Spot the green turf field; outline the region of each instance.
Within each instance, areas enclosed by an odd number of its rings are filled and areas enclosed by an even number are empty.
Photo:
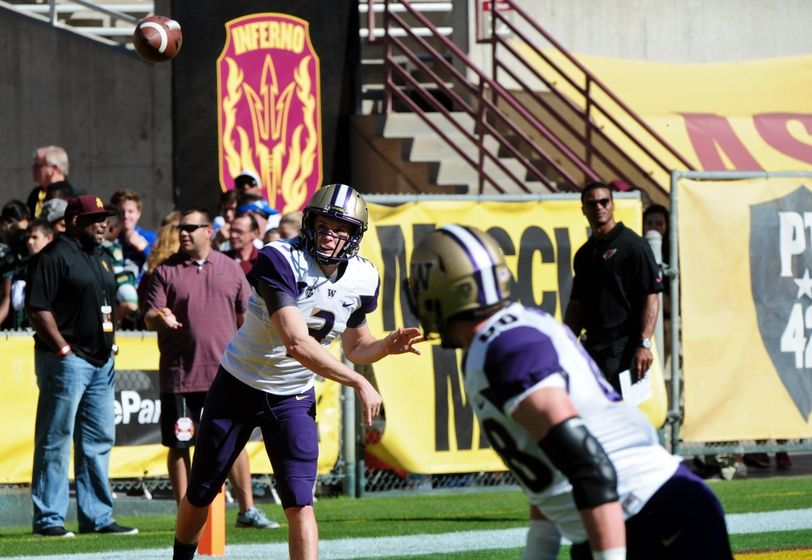
[[[322,540],[379,537],[404,537],[410,535],[447,534],[466,531],[480,532],[525,527],[527,504],[519,489],[511,490],[436,492],[422,495],[408,494],[384,497],[372,496],[356,500],[344,498],[323,498],[315,505]],[[132,551],[132,558],[139,558],[135,550],[171,547],[174,521],[173,516],[150,516],[138,518],[122,517],[118,519],[122,524],[138,526],[141,534],[134,536],[116,536],[78,535],[73,539],[46,539],[32,536],[29,527],[0,529],[0,557],[21,556],[37,557],[72,554],[80,555],[104,551]],[[749,479],[710,482],[729,514],[812,509],[812,477],[782,477],[769,479]],[[788,558],[812,558],[812,529],[732,535],[731,539],[738,558],[748,558],[753,551],[788,551],[777,555],[754,555],[753,559]],[[282,530],[259,531],[233,528],[235,510],[228,510],[227,544],[285,543],[286,539],[284,516],[279,506],[260,504],[269,516],[283,522]],[[494,559],[519,558],[522,542],[517,540],[516,547],[477,551],[471,550],[448,554],[436,553],[420,556],[391,556],[387,558]],[[377,558],[373,550],[369,556],[359,555],[355,558]],[[565,547],[558,558],[569,558]]]

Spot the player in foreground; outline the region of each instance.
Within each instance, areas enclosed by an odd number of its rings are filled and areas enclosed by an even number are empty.
[[[708,487],[658,444],[655,432],[636,408],[622,402],[569,330],[545,312],[509,302],[512,279],[499,246],[493,238],[473,228],[449,225],[424,237],[411,256],[409,287],[412,304],[427,336],[438,332],[443,346],[464,349],[464,374],[466,394],[491,444],[522,485],[532,507],[525,559],[556,559],[562,535],[573,542],[572,559],[639,560],[732,559],[722,507]]]
[[[359,193],[345,185],[336,184],[323,187],[314,194],[305,209],[300,237],[290,240],[273,242],[263,248],[248,278],[253,287],[244,324],[228,345],[205,403],[187,493],[179,506],[174,545],[174,560],[192,559],[207,517],[207,509],[220,489],[231,466],[256,426],[260,426],[277,483],[277,489],[289,526],[289,553],[292,560],[316,559],[318,555],[318,530],[312,506],[312,492],[317,472],[318,444],[314,382],[316,374],[353,388],[361,402],[365,421],[369,424],[380,411],[381,397],[368,380],[332,356],[326,349],[340,334],[345,357],[357,364],[371,364],[390,354],[419,353],[412,345],[422,339],[418,328],[400,328],[380,340],[371,335],[365,316],[376,309],[380,279],[372,263],[356,255],[368,221],[367,207]]]

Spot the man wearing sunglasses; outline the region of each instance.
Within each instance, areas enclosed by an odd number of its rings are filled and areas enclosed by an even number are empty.
[[[637,234],[614,219],[614,203],[611,189],[605,183],[593,182],[584,187],[581,194],[582,210],[589,223],[592,233],[588,240],[576,253],[573,266],[575,274],[570,299],[566,309],[564,321],[581,340],[587,351],[616,390],[620,392],[619,373],[628,369],[631,373],[633,381],[642,377],[652,364],[651,340],[659,307],[658,293],[663,290],[661,274],[649,245]]]
[[[146,328],[158,332],[162,443],[168,450],[167,466],[176,501],[180,501],[186,492],[191,464],[190,449],[196,442],[196,435],[205,399],[219,366],[219,362],[227,343],[243,322],[250,293],[250,287],[239,263],[212,248],[213,230],[211,215],[205,209],[194,207],[183,211],[179,225],[180,250],[158,266],[151,277],[144,301]],[[250,468],[247,454],[244,449],[238,456],[229,475],[240,509],[236,526],[248,528],[277,528],[280,524],[267,518],[253,503]]]

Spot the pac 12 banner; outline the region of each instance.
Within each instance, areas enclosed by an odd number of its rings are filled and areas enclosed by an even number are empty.
[[[805,438],[812,436],[812,276],[812,178],[773,178],[719,181],[682,179],[678,182],[678,222],[685,413],[681,436],[686,441],[722,441],[746,439]]]
[[[109,474],[111,478],[135,478],[145,476],[167,476],[166,463],[167,448],[160,445],[160,401],[158,378],[159,351],[154,333],[119,333],[115,339],[121,350],[116,359],[117,374],[115,396],[116,442],[111,454]],[[4,428],[4,435],[0,440],[0,483],[22,483],[31,481],[35,422],[38,393],[34,368],[33,337],[20,335],[0,339],[0,348],[7,367],[0,399],[0,422]],[[316,383],[317,415],[320,445],[319,474],[329,473],[335,465],[339,455],[340,387],[335,382]],[[273,473],[262,441],[252,441],[247,445],[252,473]],[[260,439],[257,429],[254,439]]]
[[[478,227],[494,236],[502,248],[516,281],[516,298],[524,304],[541,308],[561,319],[568,300],[572,282],[572,259],[575,252],[588,238],[588,224],[582,213],[579,199],[573,197],[535,202],[422,201],[392,207],[370,204],[370,226],[361,244],[361,254],[377,266],[382,278],[379,310],[367,317],[371,329],[378,337],[400,326],[417,326],[417,321],[409,309],[404,285],[411,250],[425,235],[444,224],[455,223]],[[367,446],[367,451],[393,466],[417,473],[430,474],[505,470],[502,462],[490,448],[464,395],[459,352],[441,348],[438,343],[420,343],[421,357],[410,354],[387,357],[374,365],[375,381],[384,401],[385,421],[379,442]],[[616,199],[616,219],[639,232],[641,227],[641,207],[638,199]]]

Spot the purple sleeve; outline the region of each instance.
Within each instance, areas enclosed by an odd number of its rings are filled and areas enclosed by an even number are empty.
[[[351,314],[347,321],[347,326],[351,328],[358,328],[366,322],[366,315],[374,311],[377,307],[380,284],[380,279],[379,277],[374,294],[369,296],[362,295],[360,298],[360,307]]]
[[[506,402],[551,375],[562,372],[557,353],[550,338],[536,329],[529,327],[517,327],[501,334],[489,344],[484,368],[490,387],[483,393],[498,408],[503,409]]]
[[[270,246],[266,246],[261,249],[247,280],[255,287],[258,283],[262,283],[296,300],[299,295],[299,288],[291,266],[278,249]]]

